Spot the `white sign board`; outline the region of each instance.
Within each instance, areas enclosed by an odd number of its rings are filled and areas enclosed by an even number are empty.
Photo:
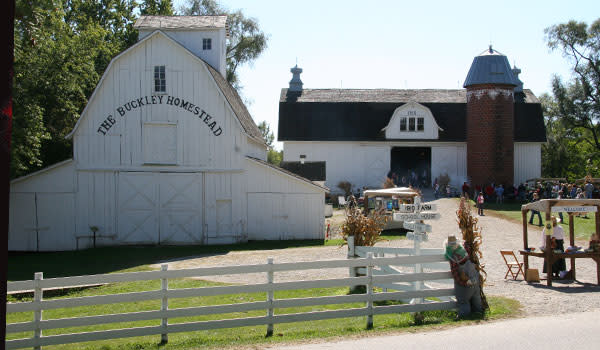
[[[412,213],[416,212],[417,206],[414,204],[404,204],[399,207],[399,211],[401,212],[408,213]],[[420,207],[420,211],[433,211],[437,209],[436,205],[434,204],[421,204]]]
[[[440,214],[438,213],[394,213],[393,216],[393,220],[396,221],[404,221],[425,220],[435,220],[440,218]]]
[[[584,212],[597,212],[597,207],[595,206],[553,206],[551,209],[552,212],[565,212],[569,213]]]
[[[403,227],[408,230],[414,231],[425,232],[431,232],[432,228],[431,229],[431,225],[424,224],[411,222],[403,222]]]

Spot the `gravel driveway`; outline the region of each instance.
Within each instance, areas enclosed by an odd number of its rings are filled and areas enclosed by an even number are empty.
[[[525,315],[544,315],[593,310],[600,310],[600,287],[596,285],[596,264],[590,259],[577,259],[577,282],[553,281],[553,287],[547,287],[545,283],[526,283],[520,276],[516,281],[503,278],[507,268],[498,251],[502,249],[512,249],[516,251],[522,247],[522,231],[521,224],[491,216],[481,216],[479,220],[483,238],[483,260],[489,278],[485,290],[486,294],[503,296],[517,300],[522,304]],[[293,248],[277,250],[239,251],[216,255],[194,257],[169,262],[169,269],[173,269],[265,263],[268,257],[274,257],[274,263],[340,259],[346,258],[346,247],[314,247],[312,248]],[[437,204],[442,219],[428,222],[433,227],[428,242],[423,242],[422,247],[441,247],[448,234],[454,234],[460,237],[456,221],[457,200],[443,198],[431,202]],[[311,270],[275,273],[275,281],[283,281],[324,278],[348,277],[348,268],[327,270]],[[265,274],[222,276],[210,277],[211,280],[233,283],[265,283]],[[387,242],[380,242],[376,246],[403,247],[412,247],[413,242],[408,240],[395,240]],[[537,226],[529,226],[529,245],[536,245],[542,232]],[[542,260],[538,258],[530,258],[530,267],[539,269],[541,276]],[[586,246],[588,242],[577,242],[577,245]],[[518,256],[521,262],[523,257]]]

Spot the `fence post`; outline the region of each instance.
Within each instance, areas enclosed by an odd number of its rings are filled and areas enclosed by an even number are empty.
[[[351,235],[347,237],[348,252],[347,257],[349,259],[354,259],[356,255],[355,254],[354,236],[352,235]],[[356,269],[355,267],[349,267],[349,276],[351,277],[355,277],[357,276]]]
[[[373,253],[368,251],[367,256],[368,261],[367,270],[368,283],[367,286],[367,308],[368,312],[367,321],[367,329],[373,329]]]
[[[41,302],[43,298],[43,290],[41,287],[41,282],[43,279],[43,272],[36,272],[34,275],[34,301],[35,305],[34,318],[35,327],[34,334],[35,344],[39,344],[42,336],[42,331],[40,327],[40,323],[42,320],[42,309]],[[39,345],[34,346],[34,350],[41,350],[41,346]]]
[[[168,263],[161,264],[161,271],[163,272],[163,276],[161,279],[161,287],[162,295],[161,310],[164,314],[168,309],[168,280],[166,276],[166,272],[168,271],[168,265]],[[168,343],[168,319],[165,314],[161,321],[161,328],[163,329],[163,333],[161,335],[161,344],[165,344]]]
[[[267,326],[267,331],[266,336],[270,338],[273,334],[273,326],[272,319],[274,315],[273,308],[274,293],[272,289],[273,279],[274,281],[273,264],[273,258],[269,257],[267,261],[268,266],[267,277],[267,282],[269,285],[269,289],[267,292],[267,298],[268,306],[267,315],[269,319],[269,322]]]

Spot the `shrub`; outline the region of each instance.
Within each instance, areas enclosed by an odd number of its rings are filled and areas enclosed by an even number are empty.
[[[354,236],[354,241],[356,246],[372,246],[377,242],[384,239],[381,237],[381,233],[386,224],[387,218],[382,211],[374,210],[370,211],[366,217],[358,206],[355,198],[351,195],[348,205],[345,210],[346,217],[341,229],[342,238],[347,241],[348,236]]]
[[[444,188],[449,184],[451,179],[449,175],[446,173],[444,174],[440,174],[442,175],[438,176],[438,183],[440,188]]]
[[[346,198],[350,196],[352,193],[352,189],[353,185],[350,182],[346,181],[340,181],[337,185],[337,187],[343,190]]]
[[[382,186],[384,189],[389,188],[394,188],[395,186],[395,185],[392,179],[388,177],[386,177],[382,185]]]

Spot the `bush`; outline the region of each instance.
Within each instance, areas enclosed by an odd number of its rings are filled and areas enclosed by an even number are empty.
[[[346,218],[341,228],[341,234],[343,239],[347,241],[348,236],[354,236],[354,242],[356,246],[372,246],[377,242],[382,240],[381,233],[386,224],[387,218],[383,212],[376,210],[372,210],[366,217],[358,206],[355,198],[351,195],[348,205],[345,210]]]
[[[337,187],[343,190],[346,198],[348,198],[351,194],[352,196],[352,188],[353,186],[350,182],[346,181],[340,181],[337,185]]]

